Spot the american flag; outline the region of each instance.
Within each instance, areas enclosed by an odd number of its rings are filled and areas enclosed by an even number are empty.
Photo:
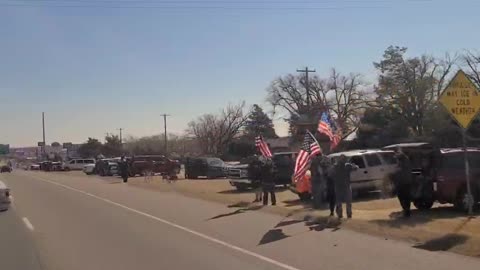
[[[300,150],[296,160],[294,174],[294,181],[297,182],[302,178],[303,178],[307,170],[311,160],[314,156],[322,152],[320,147],[318,143],[313,136],[308,130],[305,135],[303,144],[301,150]]]
[[[269,158],[273,157],[272,156],[272,154],[267,144],[264,140],[263,137],[259,136],[255,138],[255,144],[258,149],[264,157]]]
[[[326,112],[322,113],[321,118],[318,125],[318,132],[327,135],[329,138],[331,143],[330,148],[332,150],[339,144],[342,136],[341,134],[341,130],[340,129],[336,127],[335,123],[331,121],[329,116]]]

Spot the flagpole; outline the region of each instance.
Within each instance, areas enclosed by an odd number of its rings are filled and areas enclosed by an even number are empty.
[[[314,135],[307,129],[306,132],[310,133],[309,134],[314,140],[318,145],[320,148],[321,150],[321,147],[319,143],[316,139]],[[324,154],[322,153],[321,153],[322,155]]]

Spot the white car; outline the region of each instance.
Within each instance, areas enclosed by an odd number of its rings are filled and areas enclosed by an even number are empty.
[[[352,190],[358,191],[359,190],[377,190],[385,188],[387,189],[391,189],[391,187],[385,187],[385,179],[392,173],[398,169],[398,164],[393,151],[372,149],[374,150],[357,150],[335,153],[328,156],[334,160],[340,156],[345,155],[349,162],[356,164],[359,168],[351,173],[351,184]],[[384,190],[388,192],[391,190]]]
[[[8,210],[9,207],[11,202],[10,199],[10,191],[5,184],[1,181],[0,182],[0,211],[4,211]]]
[[[84,166],[88,164],[95,164],[95,159],[73,159],[65,163],[64,168],[66,171],[73,170],[83,170]]]
[[[91,175],[95,173],[95,169],[96,165],[94,164],[88,164],[83,167],[83,172],[88,175]]]

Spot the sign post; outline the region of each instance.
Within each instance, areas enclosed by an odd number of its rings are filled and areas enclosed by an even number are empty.
[[[466,138],[466,132],[471,123],[475,118],[480,110],[480,94],[478,89],[475,84],[471,81],[463,71],[459,70],[443,92],[440,97],[439,102],[444,106],[451,116],[455,119],[462,129],[462,136],[465,170],[465,174],[468,198],[464,198],[468,206],[468,214],[473,215],[473,207],[474,199],[472,195],[470,183],[470,177],[468,157]]]

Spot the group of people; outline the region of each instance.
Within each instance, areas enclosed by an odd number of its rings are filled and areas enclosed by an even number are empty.
[[[337,158],[331,159],[325,156],[318,156],[312,160],[311,166],[305,177],[309,179],[314,208],[320,208],[327,200],[329,207],[331,217],[336,213],[338,218],[343,218],[343,204],[345,204],[347,218],[352,218],[352,200],[351,173],[359,168],[356,164],[349,162],[345,155],[341,155]],[[410,217],[410,209],[413,198],[412,193],[412,165],[408,156],[398,149],[395,156],[398,161],[399,169],[385,181],[393,182],[394,188],[394,192],[398,197],[405,217]],[[254,202],[262,202],[267,206],[269,194],[270,196],[272,205],[276,205],[275,186],[272,161],[261,156],[250,163],[249,177],[255,181],[258,187],[255,193],[255,198]]]
[[[320,156],[313,161],[311,167],[311,171],[307,171],[307,177],[311,176],[313,197],[315,202],[323,203],[323,188],[326,188],[327,200],[329,203],[330,213],[333,217],[335,209],[338,217],[343,218],[343,208],[342,204],[346,203],[346,213],[348,218],[352,218],[352,193],[350,183],[350,173],[359,168],[355,164],[347,162],[346,156],[342,155],[332,165],[327,157]],[[249,176],[255,183],[257,187],[255,191],[255,198],[254,202],[261,202],[266,206],[270,195],[272,205],[276,205],[275,182],[273,171],[273,165],[272,160],[259,156],[250,163]]]
[[[350,181],[351,172],[358,169],[358,166],[352,163],[349,163],[345,155],[341,155],[333,162],[328,158],[324,156],[318,156],[313,160],[310,168],[313,203],[316,208],[321,207],[321,205],[325,200],[329,203],[330,216],[333,216],[335,212],[339,218],[343,218],[343,204],[345,204],[347,218],[352,218],[352,191]],[[324,198],[324,194],[326,194],[326,198]]]

